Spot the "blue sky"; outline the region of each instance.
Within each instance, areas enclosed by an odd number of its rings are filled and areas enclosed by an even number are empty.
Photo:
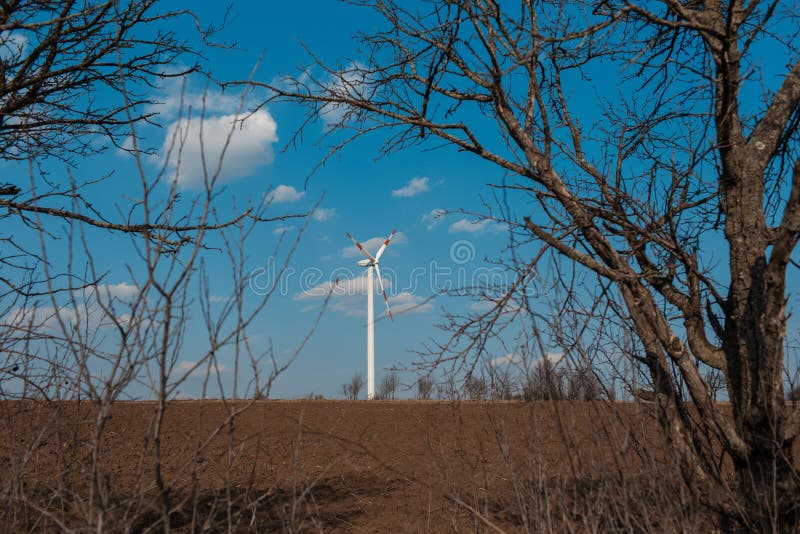
[[[250,342],[258,351],[271,344],[279,361],[292,355],[314,322],[332,279],[358,277],[364,272],[355,264],[361,257],[345,236],[346,230],[373,249],[395,228],[399,232],[380,262],[396,320],[380,320],[376,326],[376,366],[379,380],[384,368],[410,366],[428,341],[445,337],[435,326],[443,321],[442,309],[462,313],[482,309],[476,299],[443,297],[440,290],[460,286],[491,265],[483,260],[501,256],[508,242],[504,227],[457,212],[440,219],[432,217],[441,210],[484,211],[482,195],[491,201],[489,183],[501,183],[505,177],[496,167],[447,148],[425,151],[413,148],[378,159],[381,136],[358,140],[309,178],[312,169],[325,155],[326,148],[316,143],[326,128],[324,115],[307,130],[302,142],[286,145],[304,118],[302,110],[277,104],[260,109],[233,135],[222,169],[224,189],[217,203],[223,218],[249,202],[272,200],[266,215],[306,212],[322,199],[304,234],[279,291],[250,328]],[[345,66],[361,56],[354,33],[375,31],[379,24],[370,11],[327,0],[310,2],[235,2],[220,41],[236,41],[235,49],[203,49],[208,67],[219,80],[246,80],[260,59],[253,80],[267,82],[299,73],[311,62],[303,43],[329,65]],[[348,295],[334,295],[316,331],[293,364],[273,385],[272,397],[300,397],[312,392],[333,397],[354,372],[365,373],[365,293],[356,291]],[[209,161],[215,161],[229,130],[227,125],[242,104],[246,107],[265,95],[259,92],[243,97],[237,91],[222,92],[199,76],[166,82],[154,94],[160,127],[140,127],[141,144],[154,152],[143,160],[145,173],[152,177],[162,168],[173,174],[177,165],[166,157],[171,138],[190,104],[195,115],[205,107],[205,152]],[[91,188],[92,202],[112,212],[137,190],[135,161],[129,154],[113,149],[80,164],[73,172],[84,178],[115,171],[111,178]],[[138,272],[136,250],[129,239],[89,230],[94,258],[100,271],[109,271],[103,281],[121,295],[130,291],[131,275]],[[271,257],[280,238],[293,239],[304,220],[261,225],[249,240],[246,269],[255,275],[255,290],[275,263],[285,256]],[[225,254],[208,250],[204,256],[214,306],[223,307],[232,284]],[[187,196],[198,190],[201,167],[199,143],[188,142],[178,173],[180,188]],[[205,349],[203,326],[196,311],[190,321],[177,367],[187,369]],[[502,358],[515,350],[512,329],[505,338],[506,345],[490,344],[487,359]],[[225,11],[214,3],[204,3],[197,13],[202,22],[220,21]],[[222,380],[231,381],[233,364],[231,352],[218,355]],[[183,396],[197,395],[203,382],[199,376],[190,376],[180,389]],[[591,99],[579,99],[579,112],[592,117]],[[517,220],[528,214],[523,204],[511,205]],[[199,138],[198,120],[190,124],[188,140]],[[55,175],[65,172],[64,166],[53,162],[47,169]],[[54,253],[66,251],[63,241],[50,244]],[[342,285],[358,291],[362,285],[357,281]],[[413,376],[406,373],[401,380],[411,383]],[[376,298],[376,312],[384,309]]]
[[[222,169],[223,191],[216,205],[223,217],[237,212],[232,203],[272,201],[266,215],[306,212],[324,197],[304,234],[279,291],[250,328],[250,342],[257,351],[271,344],[279,361],[291,356],[312,326],[331,279],[356,277],[356,281],[342,284],[356,294],[334,295],[317,330],[291,367],[273,384],[272,397],[299,397],[312,392],[333,397],[354,372],[366,373],[366,296],[358,279],[364,271],[355,264],[361,257],[344,234],[348,231],[373,251],[394,228],[398,233],[380,262],[395,320],[380,320],[376,326],[376,367],[379,381],[385,367],[410,367],[428,339],[443,337],[437,327],[443,307],[460,313],[481,308],[474,299],[441,297],[442,290],[462,285],[489,259],[499,255],[507,243],[503,227],[460,213],[437,219],[438,210],[482,210],[481,194],[490,194],[483,184],[500,182],[504,176],[492,166],[445,148],[427,152],[411,149],[376,160],[380,139],[358,140],[309,178],[310,172],[326,153],[311,134],[296,146],[285,146],[304,117],[301,111],[286,105],[270,105],[249,118],[243,129],[233,134]],[[219,80],[246,79],[261,57],[254,79],[267,82],[300,71],[310,61],[300,42],[321,53],[324,60],[345,65],[359,56],[353,33],[375,29],[370,12],[337,2],[236,2],[221,41],[237,41],[234,50],[204,49],[208,66]],[[205,107],[204,144],[206,160],[215,163],[238,107],[256,102],[263,92],[242,98],[236,90],[223,93],[199,76],[165,81],[154,94],[159,125],[138,127],[139,144],[154,153],[143,159],[145,174],[155,176],[163,167],[171,177],[178,165],[166,156],[176,128],[187,129],[186,108],[192,105],[194,117]],[[71,171],[81,179],[113,172],[110,178],[89,189],[92,203],[112,214],[138,191],[135,159],[121,150],[111,149],[99,156],[87,159]],[[142,272],[132,240],[89,229],[87,235],[97,271],[109,273],[102,279],[113,294],[122,298],[132,291],[133,276]],[[283,231],[292,240],[304,223],[303,219],[262,225],[249,239],[247,269],[259,276],[285,256],[271,254]],[[189,134],[177,177],[182,194],[189,196],[202,187],[199,136],[199,120],[188,123]],[[204,257],[214,306],[222,307],[232,287],[227,258],[222,252],[206,251]],[[187,369],[206,348],[204,327],[194,309],[177,367]],[[218,355],[222,379],[231,381],[234,356],[229,352]],[[203,379],[192,375],[180,388],[182,396],[197,395]],[[223,12],[206,4],[197,12],[202,21],[220,20]],[[64,257],[68,248],[63,239],[47,245],[52,257]],[[64,165],[53,161],[47,168],[55,177],[68,171]],[[308,132],[321,135],[326,127],[324,116]],[[383,314],[382,299],[376,298],[376,313]],[[507,348],[497,346],[496,357],[507,355]],[[408,373],[401,380],[411,383],[415,377]],[[132,388],[133,394],[146,395],[143,389]],[[239,377],[246,383],[250,376],[244,371]],[[18,225],[19,236],[28,230]]]

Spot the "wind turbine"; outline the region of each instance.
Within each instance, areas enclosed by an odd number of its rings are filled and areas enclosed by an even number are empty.
[[[388,303],[388,299],[383,285],[379,267],[379,260],[397,231],[393,230],[389,237],[385,240],[374,256],[367,251],[349,232],[345,232],[347,236],[367,258],[359,261],[358,265],[367,268],[367,292],[368,296],[367,305],[367,357],[368,379],[367,398],[371,401],[374,397],[374,389],[375,385],[374,374],[374,299],[373,270],[376,273],[389,318],[393,320],[392,314]]]

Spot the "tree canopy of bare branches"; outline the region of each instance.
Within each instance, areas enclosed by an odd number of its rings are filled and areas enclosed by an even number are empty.
[[[187,11],[165,11],[156,0],[106,1],[55,1],[22,0],[2,3],[0,15],[0,157],[6,161],[53,157],[71,161],[106,148],[109,143],[92,142],[98,133],[120,148],[124,138],[131,134],[130,123],[151,119],[155,112],[144,107],[152,102],[152,88],[156,76],[180,76],[197,69],[198,52],[186,39],[169,29],[170,24],[178,24],[181,17],[192,19]],[[175,69],[182,63],[189,64],[185,69]]]
[[[309,125],[321,114],[336,110],[340,120],[327,134],[333,154],[360,136],[385,132],[383,150],[388,153],[416,145],[448,146],[496,165],[499,174],[514,177],[503,184],[516,209],[503,212],[515,239],[521,286],[546,252],[570,261],[566,273],[591,272],[602,298],[586,307],[591,313],[601,302],[636,333],[631,357],[650,377],[662,428],[688,488],[729,524],[756,529],[790,531],[798,521],[798,482],[791,449],[800,429],[800,408],[786,402],[783,381],[789,270],[797,268],[796,247],[800,234],[800,53],[798,13],[790,3],[735,0],[612,2],[561,1],[504,3],[487,0],[442,0],[415,3],[371,0],[363,2],[385,21],[382,30],[359,36],[365,56],[337,69],[316,56],[305,73],[271,88],[275,99],[307,105]],[[501,309],[470,323],[480,328],[456,357],[477,356]],[[732,420],[714,400],[714,386],[703,380],[708,368],[722,372],[733,411]],[[453,339],[467,337],[470,325],[460,325]],[[737,477],[732,482],[724,465],[732,465]],[[713,444],[722,444],[722,461]],[[455,346],[445,342],[442,355]],[[511,297],[495,299],[500,307]]]
[[[46,234],[63,222],[115,233],[147,237],[172,252],[197,240],[201,232],[218,230],[253,220],[276,220],[269,217],[256,217],[254,208],[245,206],[240,212],[224,220],[210,220],[206,217],[170,217],[170,221],[149,218],[142,200],[117,207],[114,213],[99,207],[90,189],[114,174],[112,170],[99,176],[74,173],[77,164],[86,158],[114,147],[138,156],[149,151],[138,142],[138,125],[156,122],[158,86],[167,79],[203,71],[202,50],[220,28],[213,25],[202,27],[193,13],[187,10],[170,10],[158,0],[62,1],[19,0],[0,4],[0,161],[21,163],[10,174],[0,177],[0,218],[30,229],[44,227]],[[32,276],[33,268],[43,260],[26,241],[10,231],[0,233],[0,296],[15,294],[26,297],[44,294],[59,287],[42,288],[42,280]],[[208,168],[204,180],[210,192],[214,188],[220,171]],[[179,192],[172,190],[169,212],[177,207]],[[185,142],[175,139],[171,151],[180,153]],[[193,210],[187,201],[185,214]]]

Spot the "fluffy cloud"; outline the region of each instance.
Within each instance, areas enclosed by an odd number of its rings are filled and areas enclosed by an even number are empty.
[[[547,352],[543,357],[537,360],[537,364],[541,364],[544,360],[548,360],[554,365],[558,364],[564,360],[565,356],[562,352]]]
[[[295,202],[301,199],[305,194],[304,192],[298,191],[292,186],[280,184],[265,195],[265,201],[268,203],[284,203]]]
[[[2,31],[0,34],[0,59],[9,62],[14,63],[22,60],[24,55],[28,54],[29,40],[22,32],[16,32]]]
[[[85,307],[79,312],[70,307],[63,307],[57,308],[48,306],[40,307],[30,307],[14,308],[3,318],[3,324],[11,326],[29,328],[32,330],[55,331],[60,330],[62,322],[68,328],[78,325],[82,319],[86,319],[88,313]]]
[[[449,233],[469,233],[473,234],[484,233],[497,233],[503,231],[503,226],[496,221],[487,219],[477,220],[471,220],[463,218],[450,224],[449,229]]]
[[[328,305],[328,309],[333,312],[338,312],[350,317],[366,317],[366,306],[367,282],[366,272],[362,275],[355,278],[339,280],[335,282],[327,281],[296,295],[293,300],[300,301],[307,301],[313,299],[321,299],[330,295],[331,299]],[[408,292],[402,292],[396,295],[387,296],[393,315],[408,313],[424,313],[433,309],[433,305],[428,300]],[[387,316],[380,292],[380,288],[378,282],[374,280],[375,302],[375,308],[376,316]],[[389,293],[393,285],[390,277],[382,277],[385,290]],[[305,306],[302,311],[319,310],[318,306]]]
[[[364,275],[350,279],[345,279],[334,282],[329,281],[320,284],[295,296],[294,299],[300,301],[315,298],[326,298],[330,293],[331,297],[328,306],[330,311],[344,314],[349,317],[366,317],[366,307],[367,279],[365,270]],[[380,289],[377,280],[373,280],[374,284],[373,288],[376,294],[376,312],[380,313],[378,306],[380,297],[378,297]],[[388,290],[391,286],[391,280],[383,278],[384,287]],[[303,310],[317,309],[317,306],[308,306]]]
[[[492,367],[497,367],[510,364],[514,364],[522,362],[522,358],[520,355],[513,353],[507,353],[506,355],[490,360],[489,365]]]
[[[430,300],[413,294],[409,292],[403,292],[396,295],[389,297],[389,304],[392,311],[393,315],[397,315],[407,313],[425,313],[433,310],[433,305]]]
[[[386,239],[388,236],[383,237],[377,236],[361,242],[362,246],[369,252],[374,255]],[[341,256],[344,258],[360,258],[364,257],[361,251],[354,245],[341,249]],[[390,243],[389,248],[396,245],[404,243],[406,240],[406,235],[402,232],[397,232]]]
[[[128,303],[134,300],[139,294],[139,289],[137,286],[124,282],[116,284],[100,284],[96,286],[91,286],[83,289],[77,290],[73,293],[76,298],[80,298],[86,301],[92,301],[97,300],[97,298],[101,299],[103,303],[108,304],[116,301]]]
[[[251,98],[243,100],[242,95],[232,91],[223,91],[210,86],[200,77],[190,75],[182,77],[174,76],[162,78],[154,103],[148,105],[145,110],[149,113],[155,113],[168,118],[175,118],[183,110],[191,109],[205,112],[206,115],[214,115],[235,113],[240,109],[246,109],[251,105],[260,100],[248,90]],[[170,74],[175,74],[186,70],[186,65],[175,65],[171,70]],[[196,90],[202,84],[204,90]]]
[[[332,219],[335,215],[335,208],[317,208],[312,214],[313,219],[320,222],[324,222]]]
[[[244,118],[234,113],[202,119],[198,117],[179,119],[168,126],[165,139],[157,157],[159,163],[170,169],[169,178],[174,179],[184,188],[200,188],[204,187],[206,172],[210,180],[219,171],[218,181],[223,183],[253,174],[260,166],[270,164],[274,157],[272,145],[278,140],[276,123],[266,110],[260,110]],[[207,164],[204,172],[203,161]]]
[[[204,174],[213,177],[217,172],[223,150],[225,154],[218,180],[223,183],[253,174],[260,166],[270,164],[274,157],[272,144],[277,142],[277,124],[265,108],[249,114],[243,110],[251,109],[264,96],[255,94],[250,90],[244,93],[222,90],[209,85],[207,80],[196,75],[169,77],[161,79],[161,86],[152,98],[156,101],[145,108],[146,112],[156,114],[162,118],[164,137],[159,147],[140,147],[154,151],[151,162],[166,168],[165,179],[176,180],[182,188],[203,188],[205,181]],[[175,74],[185,67],[176,64],[171,71]],[[206,171],[202,168],[205,155]]]
[[[280,226],[274,229],[272,232],[275,235],[282,235],[296,228],[294,225],[290,225],[286,226]]]
[[[494,309],[497,305],[496,303],[490,300],[481,300],[473,302],[468,306],[469,310],[479,312],[485,312]]]
[[[97,289],[98,294],[109,297],[114,300],[129,301],[135,299],[139,294],[139,289],[137,286],[124,282],[117,284],[103,284],[98,286]]]
[[[370,78],[369,72],[359,62],[353,62],[331,77],[331,81],[322,88],[321,96],[327,96],[336,99],[366,99],[370,97],[373,90],[369,84]],[[330,129],[346,121],[348,113],[352,108],[346,104],[326,104],[320,109],[319,113],[326,129]]]
[[[366,269],[363,274],[354,278],[345,278],[334,281],[326,281],[305,290],[295,296],[294,299],[300,301],[313,298],[326,297],[329,293],[333,297],[341,297],[364,296],[367,294],[367,284]],[[384,288],[388,291],[392,286],[392,282],[390,278],[382,277]],[[376,293],[380,291],[379,284],[374,280],[374,289]]]
[[[429,177],[416,177],[418,178],[413,178],[404,186],[398,189],[392,191],[392,195],[396,197],[411,197],[421,193],[429,191]]]
[[[2,320],[3,325],[45,332],[67,333],[75,328],[86,329],[95,329],[114,325],[114,317],[120,324],[127,324],[131,319],[130,314],[111,315],[95,304],[89,305],[80,304],[75,307],[65,306],[60,307],[44,306],[21,307],[12,309]]]
[[[220,363],[212,364],[210,370],[207,362],[202,362],[198,364],[198,362],[190,360],[184,360],[179,363],[179,369],[190,374],[192,376],[205,376],[209,370],[212,374],[220,373],[224,373],[227,369],[225,365]]]
[[[446,214],[446,210],[440,208],[436,208],[425,214],[421,218],[422,222],[426,224],[429,230],[437,226],[442,219]]]

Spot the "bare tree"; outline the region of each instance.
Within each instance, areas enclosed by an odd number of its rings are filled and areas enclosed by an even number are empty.
[[[523,399],[531,401],[557,401],[567,398],[567,391],[568,385],[565,380],[565,374],[561,369],[557,368],[556,364],[546,357],[536,361],[527,375],[523,383]]]
[[[25,416],[30,399],[38,400],[34,442],[3,450],[3,462],[13,467],[0,483],[0,517],[9,530],[124,531],[151,528],[168,531],[178,515],[192,517],[193,528],[216,523],[231,531],[242,521],[232,481],[235,464],[236,418],[257,400],[268,396],[273,382],[295,359],[309,338],[302,339],[293,353],[277,362],[270,344],[256,344],[247,332],[276,291],[277,279],[251,292],[250,271],[268,257],[253,258],[248,242],[263,221],[285,219],[286,215],[266,216],[271,207],[258,200],[251,205],[225,205],[227,217],[220,215],[220,172],[226,149],[203,166],[200,192],[181,191],[165,170],[150,172],[144,162],[147,151],[138,145],[137,124],[153,121],[154,88],[163,77],[183,75],[198,68],[174,69],[200,59],[187,34],[178,32],[182,18],[193,28],[198,23],[189,12],[165,12],[158,1],[58,2],[24,0],[0,5],[0,156],[7,168],[28,168],[0,188],[3,230],[0,236],[0,398],[6,423]],[[106,447],[110,419],[119,400],[150,398],[136,484],[118,492]],[[184,394],[192,380],[194,396],[219,398],[224,417],[186,437],[186,454],[175,464],[165,459],[165,442],[174,399]],[[129,151],[130,181],[116,210],[105,214],[93,201],[91,187],[105,177],[74,178],[81,160],[114,145]],[[227,439],[222,495],[211,496],[208,509],[196,473],[211,442]],[[123,252],[113,272],[125,274],[128,283],[108,284],[108,258],[97,254],[98,241],[110,236]],[[50,439],[59,444],[58,455],[46,477],[26,458]],[[293,241],[281,237],[272,255],[278,262],[277,277],[285,271],[300,236]],[[224,286],[212,282],[205,260],[211,254],[230,263]],[[193,140],[175,135],[169,148],[171,155],[180,155]],[[201,336],[192,331],[192,354],[185,351],[190,319],[200,323]],[[220,133],[228,147],[237,124]],[[23,495],[34,480],[44,480],[35,493]],[[243,96],[235,115],[244,121]],[[205,109],[195,109],[195,120],[203,122]]]
[[[732,0],[717,2],[556,2],[509,4],[476,0],[436,1],[413,7],[391,0],[364,1],[386,22],[382,31],[359,37],[367,56],[340,69],[318,62],[302,76],[271,88],[276,99],[308,105],[310,125],[319,113],[334,110],[341,119],[328,131],[350,134],[333,138],[332,153],[360,136],[386,130],[385,153],[420,144],[447,144],[491,163],[512,179],[498,186],[523,197],[531,212],[519,218],[509,209],[483,216],[507,221],[515,247],[513,267],[519,275],[511,291],[494,299],[502,309],[519,289],[529,284],[541,258],[558,254],[558,280],[577,297],[574,273],[592,274],[596,290],[582,309],[632,327],[635,347],[628,355],[649,376],[666,440],[677,459],[688,489],[730,525],[789,532],[798,522],[798,485],[792,447],[800,429],[800,408],[787,404],[783,389],[784,339],[787,323],[787,271],[797,267],[796,247],[800,234],[800,160],[798,156],[800,95],[800,54],[797,6]],[[487,336],[503,319],[497,309],[454,327],[452,342],[443,344],[439,361],[481,357]],[[733,422],[713,401],[702,368],[722,371],[733,408]],[[717,442],[732,462],[737,479],[730,481],[712,442]],[[766,55],[788,61],[767,72]]]
[[[363,377],[356,372],[348,383],[343,384],[341,389],[344,397],[349,400],[358,400],[363,384]]]
[[[188,10],[169,10],[158,0],[106,1],[53,1],[23,0],[3,4],[0,10],[0,160],[24,162],[30,169],[5,176],[0,183],[0,220],[34,228],[41,222],[47,229],[64,222],[132,235],[146,235],[173,250],[193,242],[201,231],[221,229],[254,217],[255,208],[246,206],[232,218],[203,224],[179,219],[168,224],[160,220],[142,220],[142,203],[120,206],[110,214],[91,200],[91,188],[112,175],[75,177],[74,168],[82,159],[114,147],[136,155],[150,152],[140,141],[136,124],[157,122],[158,98],[155,88],[164,80],[202,71],[202,49],[220,28],[210,25],[202,29],[199,20]],[[64,273],[54,273],[59,283],[46,287],[41,278],[31,277],[33,265],[42,260],[18,235],[2,232],[0,238],[3,248],[0,258],[0,296],[10,292],[30,297],[66,288]],[[53,162],[66,163],[64,171],[53,172]],[[84,280],[87,285],[97,280]]]
[[[483,377],[469,376],[464,381],[463,389],[464,395],[467,399],[476,400],[481,400],[486,399],[489,393],[489,388],[486,381]]]
[[[416,386],[416,390],[415,395],[418,400],[430,400],[433,393],[434,388],[434,384],[430,377],[426,376],[421,376],[417,379]]]
[[[725,389],[725,378],[723,373],[717,369],[711,369],[705,373],[704,378],[706,384],[712,399],[716,403],[719,393]]]
[[[109,144],[92,142],[92,136],[101,135],[118,147],[122,147],[124,138],[130,135],[129,123],[151,119],[155,113],[145,105],[152,103],[153,76],[180,76],[199,69],[199,55],[188,39],[173,28],[182,24],[196,25],[190,11],[166,11],[156,0],[113,1],[55,1],[23,0],[3,4],[0,16],[0,118],[0,157],[4,160],[55,157],[69,161],[106,149]],[[176,70],[181,63],[191,66]]]
[[[399,379],[396,372],[393,371],[383,376],[376,395],[376,399],[381,400],[395,400],[396,390],[399,383]]]

